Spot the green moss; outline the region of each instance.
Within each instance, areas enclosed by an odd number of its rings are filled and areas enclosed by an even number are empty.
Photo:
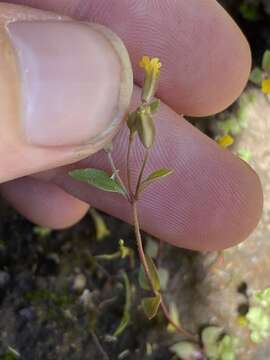
[[[24,296],[26,300],[31,302],[48,301],[52,302],[57,306],[66,306],[74,304],[75,300],[73,295],[69,294],[61,293],[55,293],[48,290],[36,290],[34,291],[26,292]]]
[[[15,360],[17,359],[16,355],[9,352],[5,354],[0,357],[0,360]]]

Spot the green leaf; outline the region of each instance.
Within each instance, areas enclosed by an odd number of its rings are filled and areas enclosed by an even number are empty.
[[[140,112],[138,121],[138,125],[137,128],[140,140],[144,147],[148,149],[151,148],[154,143],[155,137],[155,127],[154,122],[152,117],[148,112],[144,110],[145,111]]]
[[[166,177],[170,175],[175,171],[170,169],[165,168],[161,168],[161,169],[155,171],[151,174],[143,181],[141,185],[140,190],[141,191],[145,190],[146,187],[158,180]]]
[[[110,232],[104,220],[100,214],[93,208],[91,208],[90,211],[91,216],[94,222],[96,233],[96,240],[98,241],[102,241],[102,240],[110,235]]]
[[[33,229],[33,233],[39,237],[40,238],[45,238],[49,236],[51,233],[52,231],[53,230],[45,227],[39,226],[35,226]]]
[[[264,77],[263,73],[261,69],[257,67],[255,67],[252,71],[250,75],[249,80],[256,85],[260,86],[262,82]]]
[[[160,106],[160,100],[158,99],[153,101],[152,101],[149,106],[151,114],[153,114],[157,112]]]
[[[202,354],[200,349],[197,344],[195,344],[191,342],[186,341],[182,341],[170,347],[170,351],[174,353],[178,357],[183,360],[195,360],[199,359]]]
[[[161,295],[159,294],[154,297],[150,297],[142,299],[142,306],[145,313],[149,320],[153,319],[156,315],[158,311],[161,301]]]
[[[240,12],[244,19],[248,20],[249,21],[258,21],[260,18],[260,13],[258,4],[248,3],[243,2],[240,6],[239,8]]]
[[[270,50],[266,50],[263,56],[262,66],[263,70],[267,72],[269,75],[270,73]]]
[[[127,124],[128,128],[129,128],[131,133],[135,133],[137,130],[138,119],[138,115],[137,111],[135,111],[133,112],[128,115]]]
[[[154,263],[152,259],[146,254],[145,255],[146,261],[149,269],[150,277],[151,277],[154,288],[157,291],[159,291],[161,287],[160,285],[160,281],[158,272]],[[147,276],[146,278],[146,275],[143,267],[142,264],[140,269],[139,276],[139,283],[142,289],[149,291],[152,290],[151,284],[150,286]]]
[[[251,331],[251,340],[255,343],[259,343],[261,342],[269,336],[270,328],[270,320],[268,315],[265,309],[260,307],[251,307],[248,312],[246,316],[248,323],[249,330]]]
[[[157,258],[159,251],[159,243],[155,240],[149,236],[147,236],[146,239],[145,253],[152,258],[155,259]]]
[[[234,337],[228,335],[224,335],[218,344],[219,355],[218,359],[223,360],[236,360],[236,347],[238,344],[238,339]]]
[[[243,148],[242,148],[237,151],[237,154],[242,160],[247,162],[248,164],[252,158],[252,154],[251,154],[250,150]]]
[[[129,280],[127,275],[124,271],[123,273],[123,278],[125,289],[125,294],[126,298],[125,303],[123,314],[121,321],[114,333],[113,336],[116,337],[117,337],[123,333],[123,332],[129,324],[130,322],[130,317],[131,297],[131,288]]]
[[[110,177],[110,175],[105,172],[104,171],[92,168],[89,168],[85,169],[80,169],[72,171],[69,174],[71,177],[79,181],[84,182],[106,192],[111,192],[118,193],[124,195],[124,191],[118,182]]]
[[[208,326],[203,330],[202,335],[202,342],[204,346],[206,353],[209,357],[217,358],[219,353],[218,342],[219,339],[222,334],[223,330],[222,328],[214,326]]]
[[[169,280],[170,275],[168,269],[160,267],[161,268],[158,268],[159,277],[161,286],[161,288],[164,292],[167,288],[167,287]]]
[[[257,302],[259,302],[260,305],[266,308],[270,309],[270,288],[267,288],[262,291],[260,291],[255,294],[255,298]]]
[[[177,307],[175,303],[173,302],[171,302],[169,308],[169,310],[170,316],[174,323],[180,327],[180,323],[179,312]],[[176,332],[176,329],[170,322],[167,327],[167,331],[170,333],[172,333]]]

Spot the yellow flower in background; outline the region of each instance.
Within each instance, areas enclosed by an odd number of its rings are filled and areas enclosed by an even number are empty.
[[[229,146],[233,145],[234,141],[233,137],[229,135],[225,135],[223,136],[218,138],[217,141],[217,142],[221,147],[226,148],[231,147]]]
[[[262,85],[261,89],[263,93],[268,94],[270,94],[270,78],[268,78],[262,81]]]

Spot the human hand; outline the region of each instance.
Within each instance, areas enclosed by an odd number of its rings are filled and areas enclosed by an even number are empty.
[[[124,0],[120,2],[111,0],[26,1],[13,2],[52,10],[81,19],[105,24],[122,38],[129,51],[134,69],[135,84],[132,107],[138,102],[142,78],[137,69],[138,60],[143,54],[158,56],[164,65],[158,95],[163,102],[157,117],[157,143],[152,152],[148,170],[164,166],[175,169],[174,175],[159,184],[151,186],[140,203],[141,223],[143,229],[175,245],[202,250],[224,248],[245,239],[259,221],[262,205],[262,191],[257,175],[243,162],[227,151],[220,148],[211,140],[187,123],[179,114],[198,116],[209,115],[222,110],[237,98],[243,89],[248,77],[251,63],[249,47],[240,31],[230,18],[215,1],[184,1]],[[83,184],[76,182],[66,174],[71,166],[56,168],[60,165],[73,163],[78,159],[93,153],[97,148],[83,144],[96,133],[100,116],[93,116],[88,106],[88,98],[106,124],[112,121],[112,108],[119,104],[112,98],[108,104],[108,91],[120,83],[113,77],[116,71],[110,72],[105,79],[99,74],[95,74],[100,81],[101,103],[97,105],[93,97],[98,90],[87,83],[80,91],[79,95],[66,90],[77,80],[79,86],[83,81],[87,65],[84,51],[74,53],[74,45],[79,45],[82,34],[77,33],[78,43],[69,39],[74,35],[69,28],[59,32],[56,26],[42,34],[37,25],[25,33],[15,23],[14,38],[23,46],[30,41],[47,45],[52,37],[59,41],[58,58],[53,54],[38,54],[35,66],[43,63],[45,55],[49,55],[57,70],[53,83],[45,82],[50,73],[34,84],[40,87],[43,80],[50,97],[37,97],[32,117],[33,123],[28,140],[36,136],[33,147],[16,135],[21,127],[17,122],[10,124],[6,118],[6,103],[13,101],[13,110],[17,104],[8,92],[7,78],[1,75],[1,108],[2,120],[0,152],[2,161],[0,172],[1,182],[18,178],[1,184],[1,193],[17,210],[36,223],[55,228],[60,228],[71,225],[80,219],[88,209],[88,203],[126,221],[130,218],[128,207],[117,195],[104,194]],[[53,16],[30,9],[12,10],[11,5],[1,4],[0,15],[1,19],[10,19],[31,12],[31,17],[44,19]],[[126,152],[125,130],[123,128],[114,140],[114,152],[120,171],[124,169],[124,156]],[[95,166],[101,168],[107,168],[106,158],[102,151],[76,164],[76,167]],[[50,105],[55,107],[54,100],[60,93],[54,93],[51,89],[63,91],[65,96],[53,125],[48,126]],[[61,65],[65,66],[65,54],[74,54],[75,72],[66,74],[60,71]],[[140,152],[138,148],[131,164],[132,171],[136,172]],[[106,59],[112,62],[112,68],[116,69],[115,57],[106,52]],[[26,62],[30,73],[34,73],[33,65],[27,56]],[[71,112],[77,111],[76,122],[69,121]],[[93,57],[97,64],[104,58],[104,54],[98,59],[96,51]],[[24,177],[48,169],[54,169],[41,174]],[[30,90],[25,86],[23,97]],[[60,121],[61,126],[56,126],[56,122]],[[32,120],[26,119],[30,125]]]

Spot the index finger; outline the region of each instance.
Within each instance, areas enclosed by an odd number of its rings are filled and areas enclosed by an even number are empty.
[[[214,0],[173,0],[167,1],[145,0],[123,0],[119,1],[109,0],[64,0],[60,1],[50,0],[16,0],[11,2],[39,7],[43,9],[54,10],[82,19],[96,22],[106,25],[121,37],[128,49],[134,68],[136,84],[142,85],[142,76],[137,67],[138,60],[143,55],[156,56],[160,58],[164,65],[158,96],[176,111],[185,115],[200,116],[209,115],[221,111],[233,102],[241,93],[247,81],[250,70],[251,60],[249,45],[238,27],[222,7]]]

